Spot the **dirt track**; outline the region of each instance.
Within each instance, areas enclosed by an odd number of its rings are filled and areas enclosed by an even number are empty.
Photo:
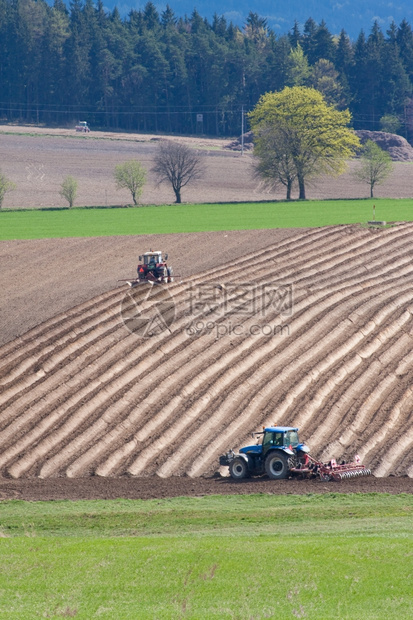
[[[312,480],[305,481],[291,480],[273,481],[266,479],[256,479],[239,482],[234,482],[229,478],[201,478],[193,479],[185,477],[163,479],[152,477],[139,479],[129,478],[103,479],[99,478],[69,479],[48,479],[14,480],[0,479],[0,500],[17,499],[32,501],[99,499],[115,499],[119,498],[138,499],[153,499],[186,496],[254,494],[261,493],[278,495],[291,494],[297,495],[315,493],[387,493],[392,494],[413,493],[413,479],[396,477],[380,478],[367,478],[337,483]]]

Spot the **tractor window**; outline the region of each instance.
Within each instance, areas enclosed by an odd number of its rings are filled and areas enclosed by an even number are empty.
[[[145,256],[144,257],[144,261],[146,265],[153,264],[155,264],[157,261],[157,256],[153,255],[147,255]]]
[[[266,432],[264,438],[263,443],[263,447],[268,448],[274,446],[283,446],[283,433],[280,433]]]
[[[285,434],[285,445],[295,447],[298,445],[299,441],[298,435],[297,431],[287,431]]]
[[[279,446],[283,446],[283,433],[274,433],[274,445]]]
[[[263,440],[263,447],[266,448],[267,448],[272,445],[273,433],[268,432],[266,433],[265,434]]]

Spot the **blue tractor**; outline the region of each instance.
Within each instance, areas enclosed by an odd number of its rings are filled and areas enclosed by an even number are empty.
[[[241,480],[252,475],[258,475],[267,474],[270,479],[283,479],[296,475],[309,478],[316,477],[324,481],[331,480],[338,481],[349,478],[371,475],[371,471],[361,464],[358,456],[356,455],[353,462],[342,462],[338,464],[334,458],[326,463],[318,461],[311,456],[307,445],[299,441],[298,428],[294,427],[274,426],[265,428],[259,433],[252,433],[253,437],[262,436],[262,440],[255,445],[251,445],[241,448],[237,454],[232,450],[220,457],[220,465],[229,467],[230,476],[236,480]]]
[[[276,426],[265,428],[260,433],[253,433],[253,437],[262,436],[262,441],[254,445],[247,446],[240,449],[239,453],[234,453],[231,449],[227,454],[220,457],[220,465],[229,467],[231,477],[237,480],[253,475],[267,474],[272,479],[283,479],[288,477],[289,473],[309,465],[306,456],[310,449],[303,443],[299,443],[298,428],[292,427]]]

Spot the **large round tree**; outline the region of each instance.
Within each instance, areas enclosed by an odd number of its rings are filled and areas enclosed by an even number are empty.
[[[288,187],[286,179],[296,179],[299,187],[299,199],[305,199],[305,184],[307,179],[323,174],[338,175],[345,171],[347,160],[353,156],[360,143],[358,138],[349,127],[351,116],[348,110],[340,111],[325,102],[322,94],[313,88],[299,87],[286,87],[280,92],[268,93],[262,96],[253,111],[248,114],[254,137],[254,153],[263,164],[264,178],[268,183],[272,179],[275,184],[282,183]],[[286,175],[286,162],[289,167]],[[267,165],[270,159],[272,166]]]

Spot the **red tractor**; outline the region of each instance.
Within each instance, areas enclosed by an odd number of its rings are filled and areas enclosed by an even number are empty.
[[[90,129],[86,121],[79,121],[75,128],[76,132],[90,133]]]
[[[169,283],[174,281],[172,267],[167,265],[168,254],[162,255],[162,251],[153,251],[151,250],[139,257],[139,263],[137,269],[138,277],[133,280],[126,280],[127,284],[132,287],[136,286],[141,283],[147,282],[152,283]]]

